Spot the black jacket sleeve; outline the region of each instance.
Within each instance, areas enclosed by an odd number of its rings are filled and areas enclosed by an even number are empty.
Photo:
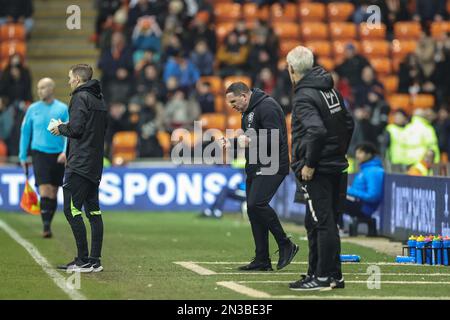
[[[317,109],[312,98],[304,95],[295,102],[294,112],[296,112],[296,117],[299,119],[302,126],[306,131],[305,141],[306,145],[305,164],[311,168],[315,168],[319,160],[321,150],[327,134],[327,130]]]
[[[71,107],[69,113],[69,122],[58,126],[61,135],[71,138],[77,139],[81,138],[83,134],[85,129],[85,125],[87,121],[89,111],[86,103],[82,96],[78,95],[72,96]]]
[[[280,118],[280,115],[274,107],[270,106],[266,108],[260,108],[261,110],[259,115],[260,119],[260,123],[262,128],[267,129],[267,149],[269,153],[271,150],[271,140],[272,130],[275,129],[279,130],[279,146],[281,145],[281,141],[283,124],[282,121],[284,120]]]

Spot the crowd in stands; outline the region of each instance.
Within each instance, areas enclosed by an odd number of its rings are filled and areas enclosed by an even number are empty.
[[[7,156],[17,156],[19,147],[20,131],[21,124],[28,105],[32,102],[31,73],[25,62],[26,56],[26,43],[34,24],[32,16],[33,12],[33,5],[32,0],[0,0],[0,162],[5,161]]]

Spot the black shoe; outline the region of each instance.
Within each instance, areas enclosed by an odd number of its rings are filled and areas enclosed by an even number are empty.
[[[243,266],[238,267],[238,270],[245,271],[273,271],[273,270],[270,259],[265,261],[258,261],[255,259],[248,264]]]
[[[345,287],[345,282],[343,277],[340,277],[342,278],[338,280],[333,278],[332,277],[331,284],[332,288],[335,289],[344,289]]]
[[[289,288],[296,288],[302,285],[303,283],[308,282],[312,280],[314,276],[308,275],[301,275],[301,278],[298,280],[294,282],[289,283]]]
[[[299,246],[290,241],[289,242],[288,244],[284,246],[279,248],[279,260],[277,266],[277,270],[280,270],[290,264],[297,253],[299,249]]]
[[[52,238],[52,232],[50,231],[44,231],[42,235],[43,238],[48,239]]]
[[[292,290],[301,291],[326,291],[331,290],[336,287],[334,286],[335,282],[333,279],[329,278],[326,279],[328,280],[322,281],[317,278],[318,277],[314,277],[308,281],[301,282],[301,281],[296,282],[295,285],[291,285],[288,287]]]
[[[57,269],[61,270],[65,270],[68,272],[75,272],[88,273],[93,271],[93,268],[90,262],[76,257],[73,261],[68,263],[69,264],[61,265],[57,266]]]
[[[103,267],[101,263],[100,259],[95,259],[91,258],[90,261],[91,266],[92,268],[92,272],[99,272],[103,271]]]

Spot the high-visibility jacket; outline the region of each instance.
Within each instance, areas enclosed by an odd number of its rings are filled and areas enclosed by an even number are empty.
[[[405,150],[404,141],[404,137],[403,135],[405,127],[400,126],[395,124],[389,124],[386,128],[390,136],[390,144],[387,153],[388,160],[393,164],[404,164],[404,156]]]
[[[430,168],[428,168],[424,161],[420,161],[409,169],[408,171],[408,175],[421,176],[427,176],[431,175],[431,171]]]

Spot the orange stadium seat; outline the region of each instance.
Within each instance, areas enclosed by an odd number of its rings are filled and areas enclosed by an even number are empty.
[[[403,59],[407,54],[412,53],[415,51],[417,45],[417,41],[407,40],[400,40],[396,39],[392,41],[392,54],[393,58],[396,58]]]
[[[326,7],[324,4],[320,3],[302,3],[299,5],[299,9],[300,21],[314,21],[321,22],[325,20],[326,14]]]
[[[296,4],[288,3],[285,4],[283,8],[282,4],[276,3],[270,7],[270,14],[272,22],[296,22],[297,20],[297,12],[298,8]]]
[[[450,32],[450,21],[443,21],[439,22],[432,22],[430,28],[432,37],[436,39],[440,38],[442,35],[447,33]]]
[[[214,102],[215,112],[219,113],[223,113],[224,109],[224,99],[222,95],[222,94],[218,95],[215,95],[214,100]]]
[[[215,28],[216,34],[217,39],[219,43],[222,43],[227,35],[234,29],[235,25],[234,23],[230,22],[225,22],[221,23],[218,23]]]
[[[317,61],[318,64],[322,66],[325,70],[330,71],[334,70],[336,64],[335,60],[334,60],[330,58],[324,57],[319,57]]]
[[[362,54],[367,57],[375,57],[388,58],[390,54],[390,45],[388,41],[380,40],[368,41],[370,40],[366,40],[361,42],[362,50]]]
[[[202,128],[205,129],[217,129],[222,131],[225,130],[226,126],[226,116],[223,114],[208,113],[210,114],[205,114],[201,115],[200,120],[202,123]]]
[[[17,53],[23,57],[27,56],[26,55],[26,43],[24,42],[19,42],[13,41],[11,42],[5,42],[1,43],[0,50],[0,55],[2,59],[6,59],[10,56]]]
[[[411,102],[413,110],[414,109],[421,108],[425,109],[432,108],[435,106],[435,100],[433,95],[431,94],[418,94],[411,97]]]
[[[18,41],[25,41],[25,29],[23,24],[17,23],[14,23],[10,24],[6,24],[0,27],[0,40],[3,41],[9,41],[13,40]]]
[[[314,54],[314,55],[322,57],[322,56],[326,57],[330,57],[332,52],[331,47],[331,45],[329,41],[311,41],[305,43],[305,46],[312,50]]]
[[[232,113],[234,114],[229,114],[227,120],[227,124],[226,128],[229,129],[235,129],[233,130],[241,129],[241,115],[238,113]]]
[[[353,23],[349,22],[333,22],[329,24],[330,30],[330,37],[334,40],[351,39],[355,39],[357,34],[356,27],[357,26]]]
[[[388,96],[387,97],[387,101],[392,110],[400,109],[400,108],[404,110],[409,114],[411,110],[410,105],[410,98],[408,94],[393,94]]]
[[[5,163],[7,158],[8,150],[6,145],[4,141],[0,139],[0,163]]]
[[[333,2],[328,4],[327,8],[328,18],[330,22],[341,21],[347,21],[350,16],[354,11],[354,7],[353,4],[349,3],[335,2]]]
[[[422,31],[421,26],[419,22],[415,22],[409,21],[411,22],[396,22],[394,25],[394,37],[397,39],[408,39],[412,40],[416,39],[417,40],[421,35]]]
[[[224,79],[224,90],[226,90],[232,83],[237,82],[242,82],[246,84],[250,89],[252,85],[252,83],[251,78],[247,76],[229,76],[225,78]]]
[[[241,17],[241,5],[237,3],[217,3],[215,4],[214,5],[214,11],[216,22],[220,23],[221,22],[233,22],[237,20]]]
[[[371,65],[376,72],[378,76],[382,76],[391,74],[392,72],[392,68],[391,59],[387,58],[370,58],[368,59]]]
[[[305,41],[318,40],[327,40],[329,35],[328,32],[328,28],[326,24],[325,23],[315,22],[306,22],[300,25],[302,39]]]
[[[272,25],[273,28],[275,33],[277,34],[280,39],[299,39],[300,29],[299,31],[299,26],[297,23],[291,22],[274,22]]]
[[[285,57],[289,52],[290,51],[297,46],[300,45],[300,41],[298,40],[291,40],[287,39],[289,40],[284,40],[280,41],[279,50],[280,57]]]
[[[113,136],[112,147],[113,160],[113,164],[117,164],[119,165],[133,160],[136,158],[137,146],[138,137],[136,131],[121,131],[123,132],[118,132]]]
[[[157,133],[157,137],[158,141],[161,146],[163,150],[164,158],[168,158],[171,147],[171,143],[170,134],[164,131],[158,131]]]
[[[391,76],[388,76],[380,78],[380,82],[382,83],[387,94],[391,94],[397,92],[398,88],[399,80],[398,76],[394,75],[389,75]]]
[[[198,80],[201,82],[209,82],[211,85],[211,90],[214,95],[221,95],[223,91],[223,86],[222,79],[218,76],[203,76]]]
[[[270,15],[270,11],[268,6],[263,6],[265,7],[258,8],[258,5],[255,3],[245,3],[243,6],[243,18],[247,21],[251,21],[260,19],[263,20],[267,21],[269,19]]]
[[[349,40],[345,41],[340,40],[336,41],[332,41],[332,49],[334,58],[339,62],[344,58],[344,54],[346,45],[350,43],[351,43],[355,46],[356,52],[360,52],[361,50],[361,46],[359,42],[354,40]]]
[[[386,27],[383,23],[378,27],[374,28],[370,28],[367,23],[361,23],[359,26],[359,35],[361,40],[384,40],[386,37]]]

